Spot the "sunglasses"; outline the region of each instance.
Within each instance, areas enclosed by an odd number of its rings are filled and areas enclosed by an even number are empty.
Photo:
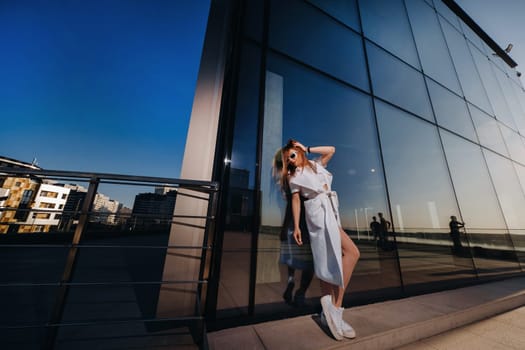
[[[295,152],[290,152],[289,157],[288,155],[288,159],[295,159],[297,157],[297,153]]]

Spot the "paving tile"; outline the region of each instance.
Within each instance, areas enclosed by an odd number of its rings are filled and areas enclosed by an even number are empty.
[[[474,349],[479,350],[509,350],[505,346],[491,340],[480,337],[476,334],[472,333],[465,329],[462,328],[454,330],[420,341],[423,343],[430,346],[438,350],[470,350]]]
[[[236,350],[243,349],[264,350],[265,348],[259,339],[253,327],[249,326],[244,326],[218,331],[211,334],[208,338],[210,350]]]
[[[525,307],[521,307],[521,308],[516,309],[511,312],[507,312],[494,317],[493,318],[494,320],[505,323],[505,324],[509,324],[515,327],[522,329],[522,331],[525,331]]]
[[[266,349],[317,349],[324,349],[336,345],[338,342],[325,330],[321,326],[317,316],[306,316],[292,319],[255,325],[254,327],[257,333]]]
[[[422,341],[418,341],[401,347],[395,348],[395,350],[439,350],[439,349],[433,346]]]
[[[519,349],[525,349],[525,333],[523,329],[494,319],[489,319],[469,326],[469,331],[483,338],[488,339],[505,346],[508,348]],[[524,317],[522,322],[525,321],[525,317]]]

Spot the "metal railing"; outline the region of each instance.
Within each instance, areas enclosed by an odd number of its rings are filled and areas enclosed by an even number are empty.
[[[37,323],[17,325],[2,321],[0,329],[12,331],[32,328],[45,329],[40,348],[49,349],[54,348],[57,340],[57,333],[62,327],[110,324],[115,323],[138,322],[164,324],[189,326],[196,342],[203,348],[207,348],[203,311],[199,305],[204,305],[202,292],[202,288],[208,281],[205,271],[209,270],[209,264],[216,218],[217,202],[219,187],[218,183],[214,182],[115,174],[28,169],[0,167],[0,186],[9,178],[27,179],[33,183],[35,188],[44,183],[60,186],[71,183],[88,183],[81,208],[73,210],[58,210],[54,208],[33,208],[31,204],[20,207],[16,206],[16,199],[7,198],[0,202],[0,230],[4,227],[8,227],[5,234],[0,234],[0,249],[18,250],[13,254],[8,254],[9,259],[24,259],[18,252],[24,249],[56,249],[67,252],[59,280],[42,281],[33,273],[35,281],[16,274],[5,276],[0,280],[0,288],[55,287],[54,300],[45,323]],[[117,286],[127,286],[138,287],[142,286],[181,285],[195,285],[196,302],[194,314],[168,318],[150,317],[97,320],[83,319],[81,314],[78,321],[64,320],[64,313],[71,288],[90,286],[106,287]],[[165,280],[121,281],[117,280],[91,281],[74,281],[80,250],[107,249],[155,251],[156,256],[166,255],[169,250],[200,250],[200,265],[198,278],[191,280]],[[207,211],[205,215],[178,215],[174,212],[168,216],[164,214],[132,212],[122,213],[109,213],[92,210],[98,187],[102,185],[131,186],[139,188],[165,186],[178,191],[177,196],[187,196],[207,202]],[[124,240],[124,244],[107,244],[107,238],[128,236],[135,237],[139,235],[147,242],[150,234],[162,231],[163,237],[169,235],[176,225],[183,225],[203,230],[202,245],[180,246],[165,244],[145,244]],[[47,232],[16,233],[21,224],[9,212],[19,212],[23,217],[38,218],[30,215],[59,214],[75,220],[75,224],[71,226],[45,228]],[[106,226],[102,225],[102,229],[90,230],[90,226],[95,226],[93,218],[105,217],[112,217],[120,225]],[[86,234],[101,237],[102,241],[85,240]],[[136,226],[131,226],[133,222],[143,222],[139,231]],[[190,223],[194,219],[197,223]],[[15,195],[14,191],[9,195]]]

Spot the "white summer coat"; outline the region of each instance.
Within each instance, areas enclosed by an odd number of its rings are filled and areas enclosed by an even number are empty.
[[[332,284],[344,287],[342,264],[342,254],[340,230],[340,220],[339,216],[337,194],[331,190],[332,176],[320,163],[310,161],[315,171],[311,167],[301,168],[297,168],[295,174],[289,180],[290,189],[292,193],[298,192],[306,199],[304,203],[305,207],[306,221],[309,232],[311,246],[314,263],[314,268],[316,276],[320,279]]]

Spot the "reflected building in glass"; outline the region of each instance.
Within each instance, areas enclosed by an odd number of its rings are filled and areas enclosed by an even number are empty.
[[[338,193],[343,227],[362,252],[344,302],[348,306],[460,286],[522,273],[525,247],[525,193],[525,93],[513,60],[452,0],[419,0],[261,1],[212,1],[211,10],[185,155],[203,151],[215,157],[209,168],[209,178],[223,183],[214,265],[217,269],[207,291],[207,312],[211,319],[239,322],[251,318],[279,317],[298,313],[282,300],[288,279],[287,266],[280,263],[284,247],[280,235],[286,203],[271,173],[274,154],[292,137],[307,145],[334,145],[337,151],[328,168],[334,175],[333,187]],[[379,213],[392,224],[384,242],[379,242],[370,225],[374,216],[379,220]],[[318,304],[319,283],[314,279],[306,293],[307,306],[299,312],[310,313]],[[183,176],[197,176],[203,172],[188,160],[183,166]],[[217,130],[218,137],[202,146],[202,136]],[[242,211],[248,222],[232,224]],[[298,287],[300,276],[297,271],[294,284]]]

